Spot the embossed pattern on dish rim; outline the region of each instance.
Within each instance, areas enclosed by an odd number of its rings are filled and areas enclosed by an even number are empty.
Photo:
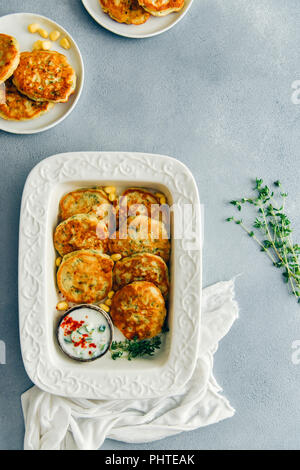
[[[46,301],[49,281],[46,271],[48,211],[55,185],[74,181],[82,182],[85,187],[89,182],[110,183],[153,187],[159,189],[166,189],[171,195],[173,202],[181,206],[188,204],[193,205],[195,212],[200,221],[200,204],[197,188],[193,177],[187,167],[177,160],[170,157],[152,154],[120,152],[76,152],[52,156],[39,163],[28,176],[23,192],[20,219],[19,256],[19,324],[22,355],[25,368],[32,382],[44,390],[57,395],[78,398],[101,399],[119,399],[152,398],[177,394],[191,376],[195,368],[200,338],[200,326],[202,263],[200,240],[197,240],[197,249],[189,250],[184,240],[172,240],[172,296],[169,314],[171,318],[171,329],[167,336],[168,354],[162,363],[153,361],[148,368],[142,368],[140,362],[123,361],[117,368],[104,369],[100,367],[92,369],[85,368],[79,363],[71,366],[68,361],[56,361],[50,347],[53,334],[49,330]]]

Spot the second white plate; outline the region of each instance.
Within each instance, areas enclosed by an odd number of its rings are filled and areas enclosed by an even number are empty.
[[[31,51],[34,42],[42,38],[37,34],[30,34],[27,29],[29,24],[34,23],[39,24],[50,33],[54,29],[61,32],[61,37],[66,36],[72,44],[70,50],[66,50],[61,47],[58,41],[53,43],[53,49],[65,55],[72,66],[75,70],[77,77],[77,84],[75,92],[70,98],[67,103],[56,104],[51,111],[34,120],[24,121],[7,121],[0,118],[0,130],[17,134],[32,134],[44,131],[53,127],[63,121],[74,109],[80,97],[84,80],[84,67],[82,58],[78,46],[68,32],[62,27],[55,22],[43,16],[29,13],[17,13],[0,17],[0,32],[14,36],[19,42],[21,51]]]
[[[110,18],[108,14],[104,13],[101,7],[99,0],[82,0],[84,6],[91,16],[102,26],[112,32],[119,35],[131,38],[145,38],[155,36],[167,31],[178,23],[185,15],[193,3],[193,0],[185,0],[185,7],[179,12],[170,14],[164,17],[151,17],[144,25],[130,25],[118,23]]]

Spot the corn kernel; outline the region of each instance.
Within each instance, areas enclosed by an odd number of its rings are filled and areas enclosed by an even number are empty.
[[[100,308],[104,310],[104,311],[108,313],[110,310],[110,309],[107,305],[103,304],[100,304]]]
[[[44,41],[39,40],[37,41],[33,44],[33,50],[41,50],[42,48],[42,42]]]
[[[60,311],[64,311],[68,310],[69,306],[67,302],[65,301],[61,301],[60,303],[59,301],[56,307],[57,310]]]
[[[59,38],[61,34],[59,31],[55,30],[53,30],[50,34],[49,36],[52,42],[53,41],[57,41]]]
[[[167,201],[165,196],[164,196],[160,198],[160,204],[162,205],[166,204]]]
[[[60,258],[59,256],[56,260],[56,265],[57,267],[61,264],[62,260],[61,256]]]
[[[41,28],[38,30],[38,32],[42,38],[43,37],[44,39],[48,38],[48,33],[45,29]]]
[[[116,188],[112,186],[107,186],[109,187],[105,187],[104,190],[107,194],[115,193],[116,192]]]
[[[112,304],[112,300],[111,299],[107,299],[105,302],[106,305],[110,307]]]
[[[115,294],[115,292],[114,291],[110,291],[108,294],[108,298],[111,299],[112,299],[112,298]]]
[[[115,262],[120,260],[122,257],[122,255],[120,254],[113,254],[112,256],[111,254],[111,259]]]
[[[52,49],[52,45],[50,41],[42,41],[41,48],[41,49],[47,51],[45,50],[49,50]]]
[[[69,40],[65,37],[61,39],[60,43],[61,47],[62,47],[67,50],[70,49],[71,46]]]
[[[156,194],[155,192],[155,196],[159,199],[162,197],[164,197],[164,194],[157,192]]]
[[[109,195],[109,199],[112,203],[113,202],[116,200],[116,195],[112,193],[110,194]]]
[[[32,23],[34,24],[30,24],[28,27],[28,31],[33,34],[34,33],[35,33],[40,29],[40,25],[36,23]]]

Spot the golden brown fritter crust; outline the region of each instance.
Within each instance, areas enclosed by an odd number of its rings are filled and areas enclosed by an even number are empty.
[[[4,34],[0,34],[0,84],[6,81],[13,74],[19,63],[20,58],[19,45],[17,41],[14,37]]]
[[[78,304],[83,303],[95,303],[104,299],[112,287],[112,271],[114,264],[108,255],[103,254],[93,250],[79,250],[66,255],[63,259],[59,267],[57,274],[57,282],[59,290],[68,301]]]
[[[124,335],[127,339],[131,340],[137,338],[141,340],[151,338],[157,335],[161,332],[166,316],[166,309],[164,299],[160,290],[151,282],[142,281],[140,282],[134,282],[124,287],[115,294],[112,300],[112,304],[110,313],[114,324]]]
[[[86,214],[90,213],[96,215],[99,220],[105,220],[109,216],[108,212],[113,210],[113,207],[104,191],[101,189],[79,189],[65,194],[60,201],[60,217],[62,221],[74,215],[81,214]]]
[[[92,214],[78,214],[67,219],[59,224],[56,229],[54,235],[54,244],[56,249],[61,256],[63,256],[73,251],[84,249],[91,249],[99,251],[101,253],[108,253],[108,241],[109,233],[107,227],[103,222],[98,220],[97,217]]]
[[[31,120],[35,119],[39,117],[47,112],[54,107],[54,104],[49,102],[38,102],[31,100],[26,96],[21,94],[13,84],[11,80],[7,80],[5,83],[5,91],[4,93],[5,101],[2,105],[0,100],[0,117],[6,120],[20,121]]]
[[[113,272],[113,282],[114,290],[118,290],[126,285],[136,281],[146,281],[151,282],[157,286],[161,291],[165,299],[168,295],[169,283],[168,269],[166,264],[161,257],[148,253],[139,253],[122,259],[116,263]]]
[[[20,61],[18,66],[14,73],[13,82],[19,91],[27,96],[31,99],[37,101],[48,101],[56,103],[63,102],[67,102],[70,96],[74,92],[76,85],[76,76],[75,72],[64,55],[54,51],[39,51],[23,52],[20,56]]]
[[[100,3],[104,12],[109,14],[111,18],[120,23],[123,23],[139,25],[144,23],[150,18],[150,14],[143,9],[139,4],[137,0],[100,0]]]
[[[154,194],[146,190],[138,188],[130,188],[124,191],[120,200],[120,217],[126,216],[126,208],[128,216],[146,215],[146,216],[154,218],[159,218],[159,207],[160,203],[158,199]]]
[[[109,241],[109,251],[112,253],[120,253],[123,257],[132,255],[132,254],[145,252],[155,254],[163,258],[167,263],[170,255],[170,243],[166,229],[163,223],[157,220],[149,218],[145,216],[138,216],[128,219],[128,227],[124,223],[118,232],[112,235]]]
[[[144,9],[150,13],[155,16],[165,16],[173,12],[175,12],[179,11],[183,8],[184,4],[184,0],[138,0],[139,5],[143,7]]]
[[[167,203],[161,205],[160,199],[151,192],[141,188],[129,188],[123,192],[119,202],[119,214],[120,226],[126,217],[132,217],[140,215],[144,215],[162,221],[169,231],[170,223],[170,208]]]

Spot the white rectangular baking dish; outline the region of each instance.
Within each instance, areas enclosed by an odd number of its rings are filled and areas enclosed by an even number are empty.
[[[79,152],[56,155],[41,161],[28,176],[23,193],[20,220],[19,255],[19,321],[21,346],[24,365],[31,380],[42,389],[56,395],[95,399],[138,398],[159,397],[177,393],[190,378],[195,367],[200,336],[201,286],[201,248],[200,235],[176,239],[179,232],[183,222],[178,215],[186,205],[193,208],[193,214],[186,223],[198,221],[198,233],[200,233],[200,203],[196,184],[189,170],[177,160],[165,156],[137,153],[109,152]],[[56,341],[55,332],[59,316],[55,308],[58,299],[55,281],[55,253],[52,238],[57,219],[59,199],[71,189],[103,185],[147,187],[167,194],[169,205],[176,204],[177,208],[171,220],[172,252],[170,266],[171,285],[169,311],[169,330],[162,348],[153,358],[128,361],[124,359],[113,361],[108,353],[104,358],[88,363],[81,363],[71,360],[60,351]]]

